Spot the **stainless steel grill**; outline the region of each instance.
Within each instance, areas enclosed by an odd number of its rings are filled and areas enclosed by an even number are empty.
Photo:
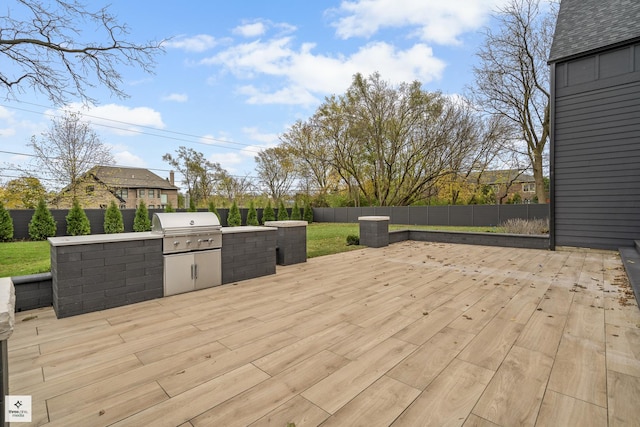
[[[152,232],[162,234],[163,238],[164,270],[164,295],[171,295],[221,285],[221,258],[222,236],[220,223],[216,215],[210,212],[181,212],[179,213],[155,213],[152,219]]]

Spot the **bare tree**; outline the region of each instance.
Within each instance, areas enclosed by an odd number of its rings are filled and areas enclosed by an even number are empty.
[[[50,178],[52,182],[58,182],[59,186],[67,186],[70,194],[75,198],[77,196],[76,189],[79,178],[94,166],[113,164],[114,160],[109,148],[101,142],[98,136],[88,123],[82,120],[81,114],[67,111],[64,115],[53,119],[51,127],[46,131],[42,133],[39,139],[33,136],[29,145],[33,150],[39,171]]]
[[[196,206],[207,200],[214,192],[219,181],[227,172],[223,169],[219,163],[215,163],[205,159],[204,154],[193,149],[182,146],[179,147],[175,156],[167,153],[162,156],[163,161],[167,162],[176,170],[182,174],[183,178],[182,182],[187,188],[187,193]]]
[[[220,176],[220,178],[217,183],[216,187],[219,192],[231,202],[240,200],[243,196],[247,195],[253,186],[252,180],[250,176],[233,176],[225,171]]]
[[[526,151],[530,160],[536,185],[536,194],[539,202],[543,204],[546,200],[544,184],[544,152],[549,139],[550,125],[550,114],[549,69],[546,62],[549,54],[557,12],[557,4],[540,0],[511,0],[507,5],[499,9],[495,16],[498,26],[496,31],[486,29],[484,42],[478,53],[480,61],[478,66],[474,68],[475,85],[471,90],[474,100],[488,112],[506,118],[512,125],[518,136],[526,145]]]
[[[321,199],[326,195],[331,185],[335,183],[335,172],[333,167],[332,148],[330,141],[324,137],[322,126],[318,121],[316,117],[312,117],[308,122],[297,121],[289,130],[280,136],[281,143],[290,150],[297,176],[299,176],[307,189],[307,195],[312,191],[317,192]]]
[[[262,151],[255,157],[257,174],[261,183],[265,185],[271,197],[275,200],[279,200],[289,192],[294,181],[295,177],[291,151],[282,145],[277,147],[269,148]]]
[[[155,55],[162,51],[161,42],[133,43],[127,40],[129,30],[126,25],[119,23],[106,7],[92,12],[77,0],[55,0],[51,1],[31,0],[12,0],[9,5],[3,4],[4,15],[0,16],[0,57],[4,58],[3,65],[0,69],[0,83],[6,91],[6,97],[15,97],[29,87],[46,94],[54,104],[61,105],[78,96],[84,102],[96,102],[88,93],[88,89],[99,84],[106,87],[118,97],[127,97],[120,88],[122,77],[118,70],[119,66],[137,66],[148,72],[152,71]]]

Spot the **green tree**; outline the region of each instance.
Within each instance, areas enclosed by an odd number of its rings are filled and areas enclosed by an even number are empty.
[[[310,225],[313,221],[313,212],[310,202],[309,204],[308,200],[304,207],[303,218],[303,220],[307,221]]]
[[[114,201],[111,202],[105,213],[104,224],[104,229],[105,233],[109,234],[118,233],[124,232],[124,225],[122,213]]]
[[[13,225],[13,221],[9,213],[5,208],[2,202],[0,200],[0,241],[9,241],[13,239],[14,230]]]
[[[56,222],[46,204],[43,198],[41,198],[38,203],[28,227],[29,231],[29,235],[32,240],[44,240],[50,237],[55,236],[57,227]]]
[[[284,221],[289,220],[289,215],[282,201],[279,202],[277,217],[278,221]]]
[[[164,212],[168,213],[175,212],[175,210],[172,205],[170,201],[167,201],[169,202],[165,205]]]
[[[215,206],[213,200],[210,200],[208,204],[208,211],[214,213],[218,219],[219,222],[220,220],[220,215]]]
[[[241,226],[241,215],[238,207],[235,201],[234,201],[229,211],[227,221],[227,225],[231,227]]]
[[[262,223],[263,224],[267,221],[273,221],[276,219],[275,214],[274,208],[272,207],[271,202],[272,201],[268,200],[267,205],[263,210]]]
[[[8,181],[4,188],[3,197],[5,201],[5,207],[10,209],[14,208],[27,209],[35,209],[38,203],[39,199],[45,197],[46,191],[44,187],[38,179],[28,176],[19,178]]]
[[[87,235],[91,233],[90,227],[90,223],[88,218],[77,199],[74,199],[72,207],[66,217],[67,234],[73,236],[83,235]]]
[[[187,210],[189,212],[197,212],[196,203],[195,205],[195,200],[192,198],[190,198],[189,202],[189,206]]]
[[[151,230],[151,222],[149,218],[148,211],[146,205],[141,199],[136,211],[134,219],[133,230],[136,232],[143,232]]]
[[[257,215],[257,211],[254,204],[253,200],[251,200],[250,203],[247,216],[247,225],[258,226],[259,224]]]
[[[291,216],[291,220],[301,220],[302,218],[300,209],[298,205],[297,200],[294,201],[294,207],[293,205]]]

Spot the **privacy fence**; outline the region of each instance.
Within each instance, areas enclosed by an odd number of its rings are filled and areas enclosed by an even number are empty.
[[[359,216],[390,216],[390,224],[425,225],[478,226],[495,226],[511,218],[536,219],[544,219],[549,218],[549,205],[537,204],[523,204],[521,205],[490,205],[381,207],[315,208],[313,208],[314,222],[332,222],[353,223],[357,222]],[[14,239],[29,239],[28,225],[33,215],[34,210],[9,210],[10,214],[13,220],[14,230]],[[104,234],[104,219],[105,209],[85,209],[90,222],[92,234]],[[69,211],[65,209],[53,209],[52,214],[57,223],[57,237],[66,235],[66,217]],[[135,209],[122,209],[125,232],[132,232],[135,213]],[[222,226],[227,226],[228,209],[218,209]],[[242,224],[246,224],[248,209],[241,209]],[[151,218],[154,213],[163,211],[150,209],[149,214]],[[261,222],[262,209],[257,209],[258,218]],[[290,215],[292,210],[288,209]]]

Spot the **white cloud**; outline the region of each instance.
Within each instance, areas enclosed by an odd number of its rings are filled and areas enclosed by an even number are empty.
[[[264,41],[255,41],[234,46],[200,62],[209,65],[221,65],[240,79],[253,79],[259,76],[270,76],[280,79],[270,87],[266,82],[259,88],[253,85],[246,85],[239,88],[239,92],[247,96],[247,102],[254,104],[287,104],[310,105],[327,94],[343,92],[350,85],[353,75],[359,72],[367,76],[379,70],[384,79],[391,78],[393,83],[397,83],[416,80],[426,83],[441,78],[446,63],[434,56],[432,49],[424,44],[416,44],[407,49],[399,49],[389,43],[381,42],[367,44],[349,56],[338,55],[334,56],[317,55],[312,52],[316,45],[310,43],[303,44],[296,50],[292,45],[293,41],[292,37],[283,37]]]
[[[114,104],[109,104],[91,107],[87,107],[80,104],[74,103],[63,108],[63,110],[74,111],[80,112],[87,121],[94,125],[98,126],[108,132],[120,135],[131,135],[139,132],[141,127],[150,127],[160,129],[166,128],[159,112],[149,107],[130,107]]]
[[[145,167],[147,163],[143,159],[127,150],[122,151],[118,151],[113,154],[116,165],[124,166]]]
[[[267,29],[265,23],[261,22],[255,22],[253,23],[248,23],[237,27],[233,29],[233,34],[238,34],[244,37],[255,37],[260,36],[266,33]]]
[[[183,93],[173,93],[163,97],[162,100],[167,101],[172,101],[176,102],[183,103],[188,101],[188,95]]]
[[[203,52],[214,47],[217,43],[214,37],[206,34],[200,34],[192,37],[180,36],[169,40],[163,43],[166,47],[180,49],[190,52]]]
[[[414,29],[412,35],[420,38],[421,40],[445,45],[458,44],[460,35],[467,31],[474,30],[484,25],[492,9],[505,3],[505,0],[451,0],[447,1],[437,0],[359,0],[351,1],[343,0],[339,8],[331,12],[341,16],[332,24],[336,29],[337,35],[344,39],[355,37],[370,37],[384,28],[394,28],[409,27]]]
[[[249,138],[254,141],[262,142],[261,146],[257,147],[254,146],[246,147],[253,151],[254,155],[259,151],[265,148],[276,146],[278,143],[278,134],[274,133],[266,133],[260,132],[257,128],[253,127],[246,127],[241,130]]]

